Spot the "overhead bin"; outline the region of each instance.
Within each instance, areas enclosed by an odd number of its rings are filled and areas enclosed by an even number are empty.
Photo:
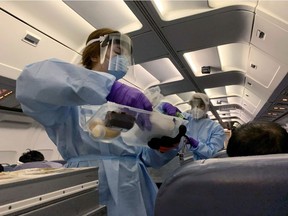
[[[288,23],[284,20],[287,20],[287,10],[286,6],[280,9],[279,1],[273,4],[275,10],[282,10],[286,15],[279,17],[277,12],[277,16],[270,16],[271,11],[273,8],[269,7],[270,10],[265,10],[260,7],[255,16],[254,28],[253,29],[251,43],[258,48],[274,57],[282,62],[286,63],[288,60],[288,46],[287,42],[288,34]]]
[[[1,70],[0,75],[11,78],[16,79],[19,75],[22,69],[28,64],[38,61],[51,58],[58,58],[70,62],[74,60],[79,54],[73,50],[67,47],[63,44],[41,31],[35,29],[28,24],[21,21],[9,14],[3,11],[0,11],[0,28],[5,30],[5,34],[1,34],[1,39],[0,44],[1,48],[0,59],[1,59],[0,66]]]

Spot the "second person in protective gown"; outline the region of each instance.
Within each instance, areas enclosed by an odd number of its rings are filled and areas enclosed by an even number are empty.
[[[159,105],[161,112],[170,115],[175,116],[180,114],[188,121],[186,134],[187,138],[187,146],[189,150],[193,153],[194,160],[206,159],[214,157],[216,153],[224,149],[225,133],[223,127],[218,123],[208,118],[207,114],[209,102],[209,99],[207,95],[202,93],[193,93],[191,99],[189,102],[191,109],[189,112],[181,112],[178,108],[167,102],[163,102]]]
[[[78,66],[55,59],[46,60],[26,66],[17,80],[16,96],[19,101],[24,112],[34,118],[44,126],[49,137],[56,145],[63,159],[67,161],[66,167],[84,167],[95,166],[99,167],[99,185],[100,203],[107,206],[109,216],[153,216],[154,204],[157,191],[157,187],[149,175],[146,167],[161,167],[177,155],[178,149],[173,149],[165,153],[161,153],[146,146],[130,146],[124,143],[121,136],[108,143],[93,140],[79,125],[79,110],[82,105],[102,105],[108,101],[150,111],[152,110],[152,106],[148,99],[138,90],[123,84],[117,80],[124,76],[127,71],[127,66],[132,65],[131,48],[131,41],[129,37],[113,30],[104,28],[92,32],[87,40],[86,47],[83,52],[82,63],[84,67]],[[145,122],[141,126],[149,130]]]

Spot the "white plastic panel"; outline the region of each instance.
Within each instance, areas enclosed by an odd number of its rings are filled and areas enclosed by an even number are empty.
[[[143,63],[140,65],[144,68],[152,75],[157,79],[159,80],[161,84],[176,81],[183,80],[183,76],[181,74],[177,69],[173,63],[167,58],[163,58],[161,59],[160,59],[144,63]]]
[[[242,96],[243,90],[244,87],[239,85],[229,85],[231,86],[220,87],[205,89],[205,93],[207,94],[209,98],[223,97],[230,96]]]
[[[128,71],[128,73],[123,77],[123,83],[125,83],[131,86],[137,87],[138,88],[144,90],[150,87],[151,86],[156,85],[160,83],[160,81],[158,80],[153,76],[139,64],[134,66],[134,71]],[[120,80],[121,81],[122,83],[122,80]]]
[[[61,0],[54,0],[52,1],[1,1],[0,6],[12,14],[14,14],[19,18],[30,24],[32,26],[44,32],[50,36],[58,40],[77,51],[80,52],[85,42],[87,37],[95,28],[92,26],[69,7]],[[16,29],[15,27],[10,29]],[[1,18],[1,23],[3,22]]]
[[[230,105],[231,104],[236,104],[240,105],[242,101],[242,97],[229,97],[227,98]]]
[[[233,44],[221,45],[223,46],[218,46],[218,52],[221,64],[222,70],[225,71],[232,71],[230,70],[240,71],[246,73],[247,67],[247,57],[249,53],[249,44],[239,43],[231,43]]]
[[[40,124],[37,128],[37,129],[35,132],[37,135],[33,141],[32,140],[33,145],[33,149],[36,149],[42,153],[44,154],[45,160],[57,160],[62,159],[57,149],[57,146],[51,141],[43,127]]]
[[[257,3],[257,0],[243,1],[242,0],[240,4],[237,0],[224,1],[208,0],[195,1],[197,0],[189,1],[182,1],[176,0],[178,1],[156,0],[152,0],[153,5],[161,18],[161,19],[165,21],[169,21],[189,16],[199,14],[213,10],[219,8],[234,5],[242,5],[249,6],[250,9],[253,10]]]
[[[8,151],[10,150],[5,151],[1,150],[0,153],[0,164],[6,164],[4,163],[10,164],[14,164],[18,159],[17,155],[17,151]]]
[[[250,66],[248,69],[247,75],[258,82],[264,86],[264,87],[269,88],[280,68],[280,64],[272,59],[271,57],[264,53],[254,47],[251,47],[250,56],[249,58]]]
[[[8,78],[16,80],[21,72],[22,70],[18,68],[15,68],[11,66],[3,64],[0,61],[0,75]]]
[[[16,77],[17,70],[22,70],[25,65],[38,61],[51,58],[57,58],[61,59],[65,61],[70,61],[78,54],[41,33],[24,24],[13,17],[7,14],[0,10],[0,28],[6,30],[1,33],[0,39],[1,38],[0,44],[1,48],[0,57],[0,62],[2,67],[6,68],[13,73],[12,77]],[[36,47],[22,41],[22,40],[28,32],[37,36],[40,40],[39,44]],[[4,72],[0,72],[0,75],[5,75],[5,69]],[[7,26],[11,26],[8,29]]]
[[[16,157],[14,154],[9,156],[7,163],[16,163],[21,155],[28,149],[48,149],[53,150],[53,154],[47,155],[47,159],[56,160],[61,159],[58,152],[56,147],[48,137],[46,133],[38,123],[34,123],[33,125],[13,122],[0,122],[0,137],[5,137],[0,141],[1,151],[6,151],[17,152]],[[5,161],[7,158],[5,156]]]
[[[74,10],[80,15],[88,22],[96,28],[106,28],[108,27],[119,30],[121,32],[126,33],[138,30],[143,26],[140,22],[123,0],[111,1],[69,1],[66,0],[65,3]]]
[[[140,64],[134,65],[134,69],[129,71],[128,72],[123,79],[125,84],[125,81],[139,88],[140,89],[144,90],[152,86],[176,81],[183,80],[183,77],[171,61],[167,58],[164,58],[156,60]]]
[[[242,1],[236,0],[208,0],[208,2],[209,6],[213,8],[217,8],[218,6],[218,8],[232,5],[247,5],[253,7],[255,7],[257,4],[258,0],[246,0],[248,1],[240,0]]]
[[[286,25],[280,27],[271,22],[271,21],[264,18],[258,15],[255,16],[255,21],[253,29],[251,42],[253,45],[267,53],[271,54],[270,55],[284,63],[288,62],[288,45],[286,41],[288,37],[288,28]]]
[[[226,89],[225,87],[217,87],[215,88],[205,89],[205,93],[207,94],[209,98],[223,97],[227,96]]]
[[[196,14],[205,12],[211,10],[211,8],[209,8],[208,3],[206,0],[198,1],[174,1],[156,0],[152,0],[153,5],[157,11],[162,20],[169,21]]]
[[[254,103],[252,103],[244,98],[242,102],[242,107],[251,114],[255,114],[254,113],[256,109],[256,107],[252,104]]]
[[[254,116],[250,113],[247,111],[243,110],[240,115],[240,119],[244,122],[246,123],[254,119],[255,116]]]
[[[269,17],[269,19],[273,19],[273,23],[277,23],[277,24],[281,25],[280,22],[284,23],[282,24],[284,25],[288,25],[288,20],[287,5],[287,1],[285,0],[269,0],[271,1],[265,0],[258,0],[258,4],[256,13],[259,14],[264,17]]]
[[[201,73],[201,68],[204,66],[210,66],[211,70],[210,74],[217,73],[221,72],[230,71],[240,71],[245,73],[247,68],[247,57],[249,53],[249,45],[242,43],[233,43],[231,44],[223,45],[216,47],[209,48],[186,53],[183,55],[188,64],[193,72],[195,76],[205,76],[210,75]]]
[[[183,55],[185,59],[189,65],[195,76],[201,76],[210,75],[208,74],[202,74],[201,69],[204,66],[210,66],[211,68],[211,72],[210,74],[221,71],[221,65],[218,53],[218,51],[217,47],[211,47],[213,48],[209,48],[192,52],[186,53]]]
[[[244,100],[248,101],[252,104],[253,104],[254,107],[258,107],[259,103],[260,105],[261,100],[258,96],[254,94],[250,91],[247,89],[244,90],[243,99],[246,99]]]

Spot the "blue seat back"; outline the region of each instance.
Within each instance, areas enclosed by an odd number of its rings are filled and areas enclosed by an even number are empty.
[[[156,201],[155,212],[155,216],[188,216],[200,216],[221,216],[225,215],[242,216],[266,216],[271,215],[284,216],[288,216],[288,154],[278,154],[273,155],[241,157],[215,158],[205,160],[189,162],[180,167],[170,176],[165,181],[161,186]]]

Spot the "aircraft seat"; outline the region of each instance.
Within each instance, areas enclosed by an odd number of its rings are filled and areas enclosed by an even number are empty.
[[[188,216],[198,215],[209,216],[221,216],[226,215],[241,216],[245,215],[254,216],[268,216],[272,215],[283,216],[288,216],[288,154],[275,154],[271,155],[240,157],[214,158],[204,160],[188,162],[176,169],[174,173],[167,178],[161,186],[156,199],[155,212],[155,216]]]

